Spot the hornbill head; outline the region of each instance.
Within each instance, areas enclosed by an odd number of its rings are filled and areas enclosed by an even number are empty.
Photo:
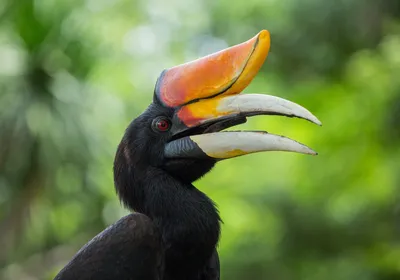
[[[270,46],[270,36],[268,31],[263,30],[253,38],[245,42],[199,59],[163,71],[156,83],[153,102],[146,111],[131,123],[120,146],[121,153],[125,154],[125,160],[136,168],[150,166],[160,169],[185,182],[192,182],[208,172],[217,161],[261,151],[288,151],[316,155],[316,152],[304,145],[288,138],[261,131],[222,131],[225,129],[246,122],[247,117],[258,115],[278,115],[302,118],[319,125],[322,123],[311,113],[300,105],[278,97],[262,94],[240,94],[249,84],[256,75],[267,57]]]

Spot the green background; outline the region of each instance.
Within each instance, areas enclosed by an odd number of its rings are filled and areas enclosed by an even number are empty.
[[[219,250],[221,259],[222,279],[237,280],[248,279],[307,280],[400,279],[400,1],[352,0],[345,1],[233,0],[0,0],[0,279],[26,280],[51,279],[68,261],[78,249],[100,231],[127,213],[120,204],[113,188],[112,163],[116,148],[128,123],[151,103],[155,81],[162,70],[247,40],[263,29],[270,30],[272,43],[269,56],[260,73],[245,92],[273,94],[296,102],[311,110],[324,123],[321,128],[299,119],[265,116],[254,117],[240,129],[260,129],[297,139],[320,152],[317,157],[277,152],[255,154],[221,162],[209,175],[194,184],[218,204],[224,223]]]

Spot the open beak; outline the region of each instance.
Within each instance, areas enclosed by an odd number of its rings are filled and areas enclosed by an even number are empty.
[[[222,130],[235,125],[246,122],[246,117],[258,115],[280,115],[305,119],[316,124],[321,125],[320,121],[311,113],[300,105],[278,97],[261,94],[240,94],[250,83],[262,66],[268,54],[270,43],[269,31],[263,30],[253,38],[243,43],[188,63],[174,67],[163,72],[157,82],[155,93],[155,98],[165,106],[176,109],[173,119],[173,140],[166,145],[165,154],[166,158],[192,158],[207,159],[211,158],[219,160],[262,151],[289,151],[317,155],[314,151],[306,146],[291,139],[285,137],[258,131],[232,131],[222,132]]]

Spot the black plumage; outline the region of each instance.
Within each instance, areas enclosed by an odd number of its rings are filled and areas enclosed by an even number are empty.
[[[203,193],[190,184],[211,169],[215,165],[216,160],[194,160],[188,159],[164,160],[162,152],[165,144],[172,136],[169,132],[163,133],[154,131],[151,124],[154,119],[160,116],[171,119],[173,111],[158,104],[152,104],[145,112],[130,124],[117,150],[114,165],[114,176],[116,189],[123,203],[138,213],[126,216],[97,236],[78,252],[74,258],[60,273],[56,278],[57,280],[76,279],[139,279],[148,280],[219,279],[219,262],[216,247],[220,233],[220,218],[214,203]]]

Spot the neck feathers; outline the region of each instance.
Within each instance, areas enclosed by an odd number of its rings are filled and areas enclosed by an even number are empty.
[[[132,164],[126,146],[121,143],[119,147],[114,165],[114,177],[116,189],[121,200],[127,207],[150,217],[162,233],[162,237],[166,250],[166,270],[185,272],[184,271],[193,271],[206,265],[214,252],[218,242],[220,233],[220,218],[214,203],[203,193],[189,183],[183,183],[170,175],[162,169],[149,166],[144,168]],[[181,269],[174,269],[177,265]]]

